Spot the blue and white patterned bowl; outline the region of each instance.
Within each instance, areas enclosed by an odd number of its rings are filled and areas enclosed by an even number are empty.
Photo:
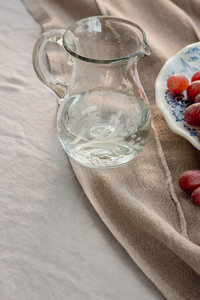
[[[156,94],[156,104],[159,109],[162,113],[170,129],[177,134],[185,138],[194,146],[200,151],[200,142],[198,138],[198,128],[193,127],[189,125],[185,122],[184,115],[185,109],[192,103],[188,100],[185,92],[181,95],[177,95],[171,92],[167,88],[167,79],[173,74],[185,74],[191,83],[191,78],[194,73],[198,70],[200,70],[200,42],[186,46],[174,56],[168,60],[162,68],[158,76],[155,84]]]

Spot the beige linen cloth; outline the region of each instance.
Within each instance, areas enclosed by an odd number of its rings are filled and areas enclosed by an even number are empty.
[[[135,262],[154,283],[167,299],[200,299],[200,207],[193,205],[189,195],[180,190],[178,183],[178,179],[181,173],[190,169],[200,169],[200,158],[199,151],[192,146],[188,141],[172,132],[168,127],[162,115],[157,108],[155,102],[155,80],[164,63],[186,45],[199,41],[200,35],[200,1],[196,0],[185,1],[177,0],[172,1],[168,0],[95,0],[24,0],[24,4],[37,21],[42,25],[43,30],[55,28],[66,28],[75,21],[88,16],[104,14],[113,15],[130,19],[142,27],[146,33],[148,42],[152,51],[150,59],[139,61],[138,68],[140,78],[151,105],[152,119],[152,127],[148,142],[139,156],[133,161],[125,166],[110,170],[97,170],[85,168],[71,161],[75,173],[91,203],[107,226],[116,238],[123,246]],[[48,52],[51,71],[67,81],[69,75],[63,60],[63,52],[52,48]],[[56,51],[60,51],[59,58]]]

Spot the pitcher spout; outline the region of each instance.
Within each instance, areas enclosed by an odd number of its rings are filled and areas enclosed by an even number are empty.
[[[146,35],[143,29],[136,24],[135,25],[135,35],[137,35],[137,40],[138,48],[136,52],[132,54],[135,56],[136,54],[138,57],[138,59],[143,58],[149,58],[151,54],[151,49],[147,41],[146,36]],[[135,36],[134,39],[135,41]]]
[[[148,43],[147,42],[145,33],[142,34],[144,34],[143,37],[143,43],[142,48],[141,55],[147,58],[149,58],[151,54],[151,49]]]

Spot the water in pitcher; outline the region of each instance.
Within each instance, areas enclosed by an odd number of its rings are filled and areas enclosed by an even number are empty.
[[[119,91],[103,90],[89,90],[77,95],[72,96],[69,100],[62,105],[59,110],[57,123],[59,138],[63,147],[70,157],[79,163],[89,167],[102,169],[106,168],[110,168],[124,164],[135,158],[143,148],[147,140],[150,128],[150,111],[145,105],[141,99],[138,99],[131,95],[126,94]]]

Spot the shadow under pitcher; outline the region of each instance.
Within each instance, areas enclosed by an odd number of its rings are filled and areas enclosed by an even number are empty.
[[[137,67],[137,61],[141,58],[149,57],[151,53],[144,31],[136,24],[128,20],[115,17],[103,16],[96,16],[83,19],[73,24],[66,30],[51,30],[44,33],[38,38],[33,51],[33,66],[38,77],[45,86],[56,95],[58,102],[57,128],[60,141],[67,154],[79,164],[93,168],[105,169],[119,167],[133,160],[143,148],[147,140],[150,128],[151,120],[150,106],[138,76]],[[67,56],[66,63],[73,65],[69,84],[57,79],[47,69],[44,62],[44,50],[47,42],[55,42],[65,49]]]

